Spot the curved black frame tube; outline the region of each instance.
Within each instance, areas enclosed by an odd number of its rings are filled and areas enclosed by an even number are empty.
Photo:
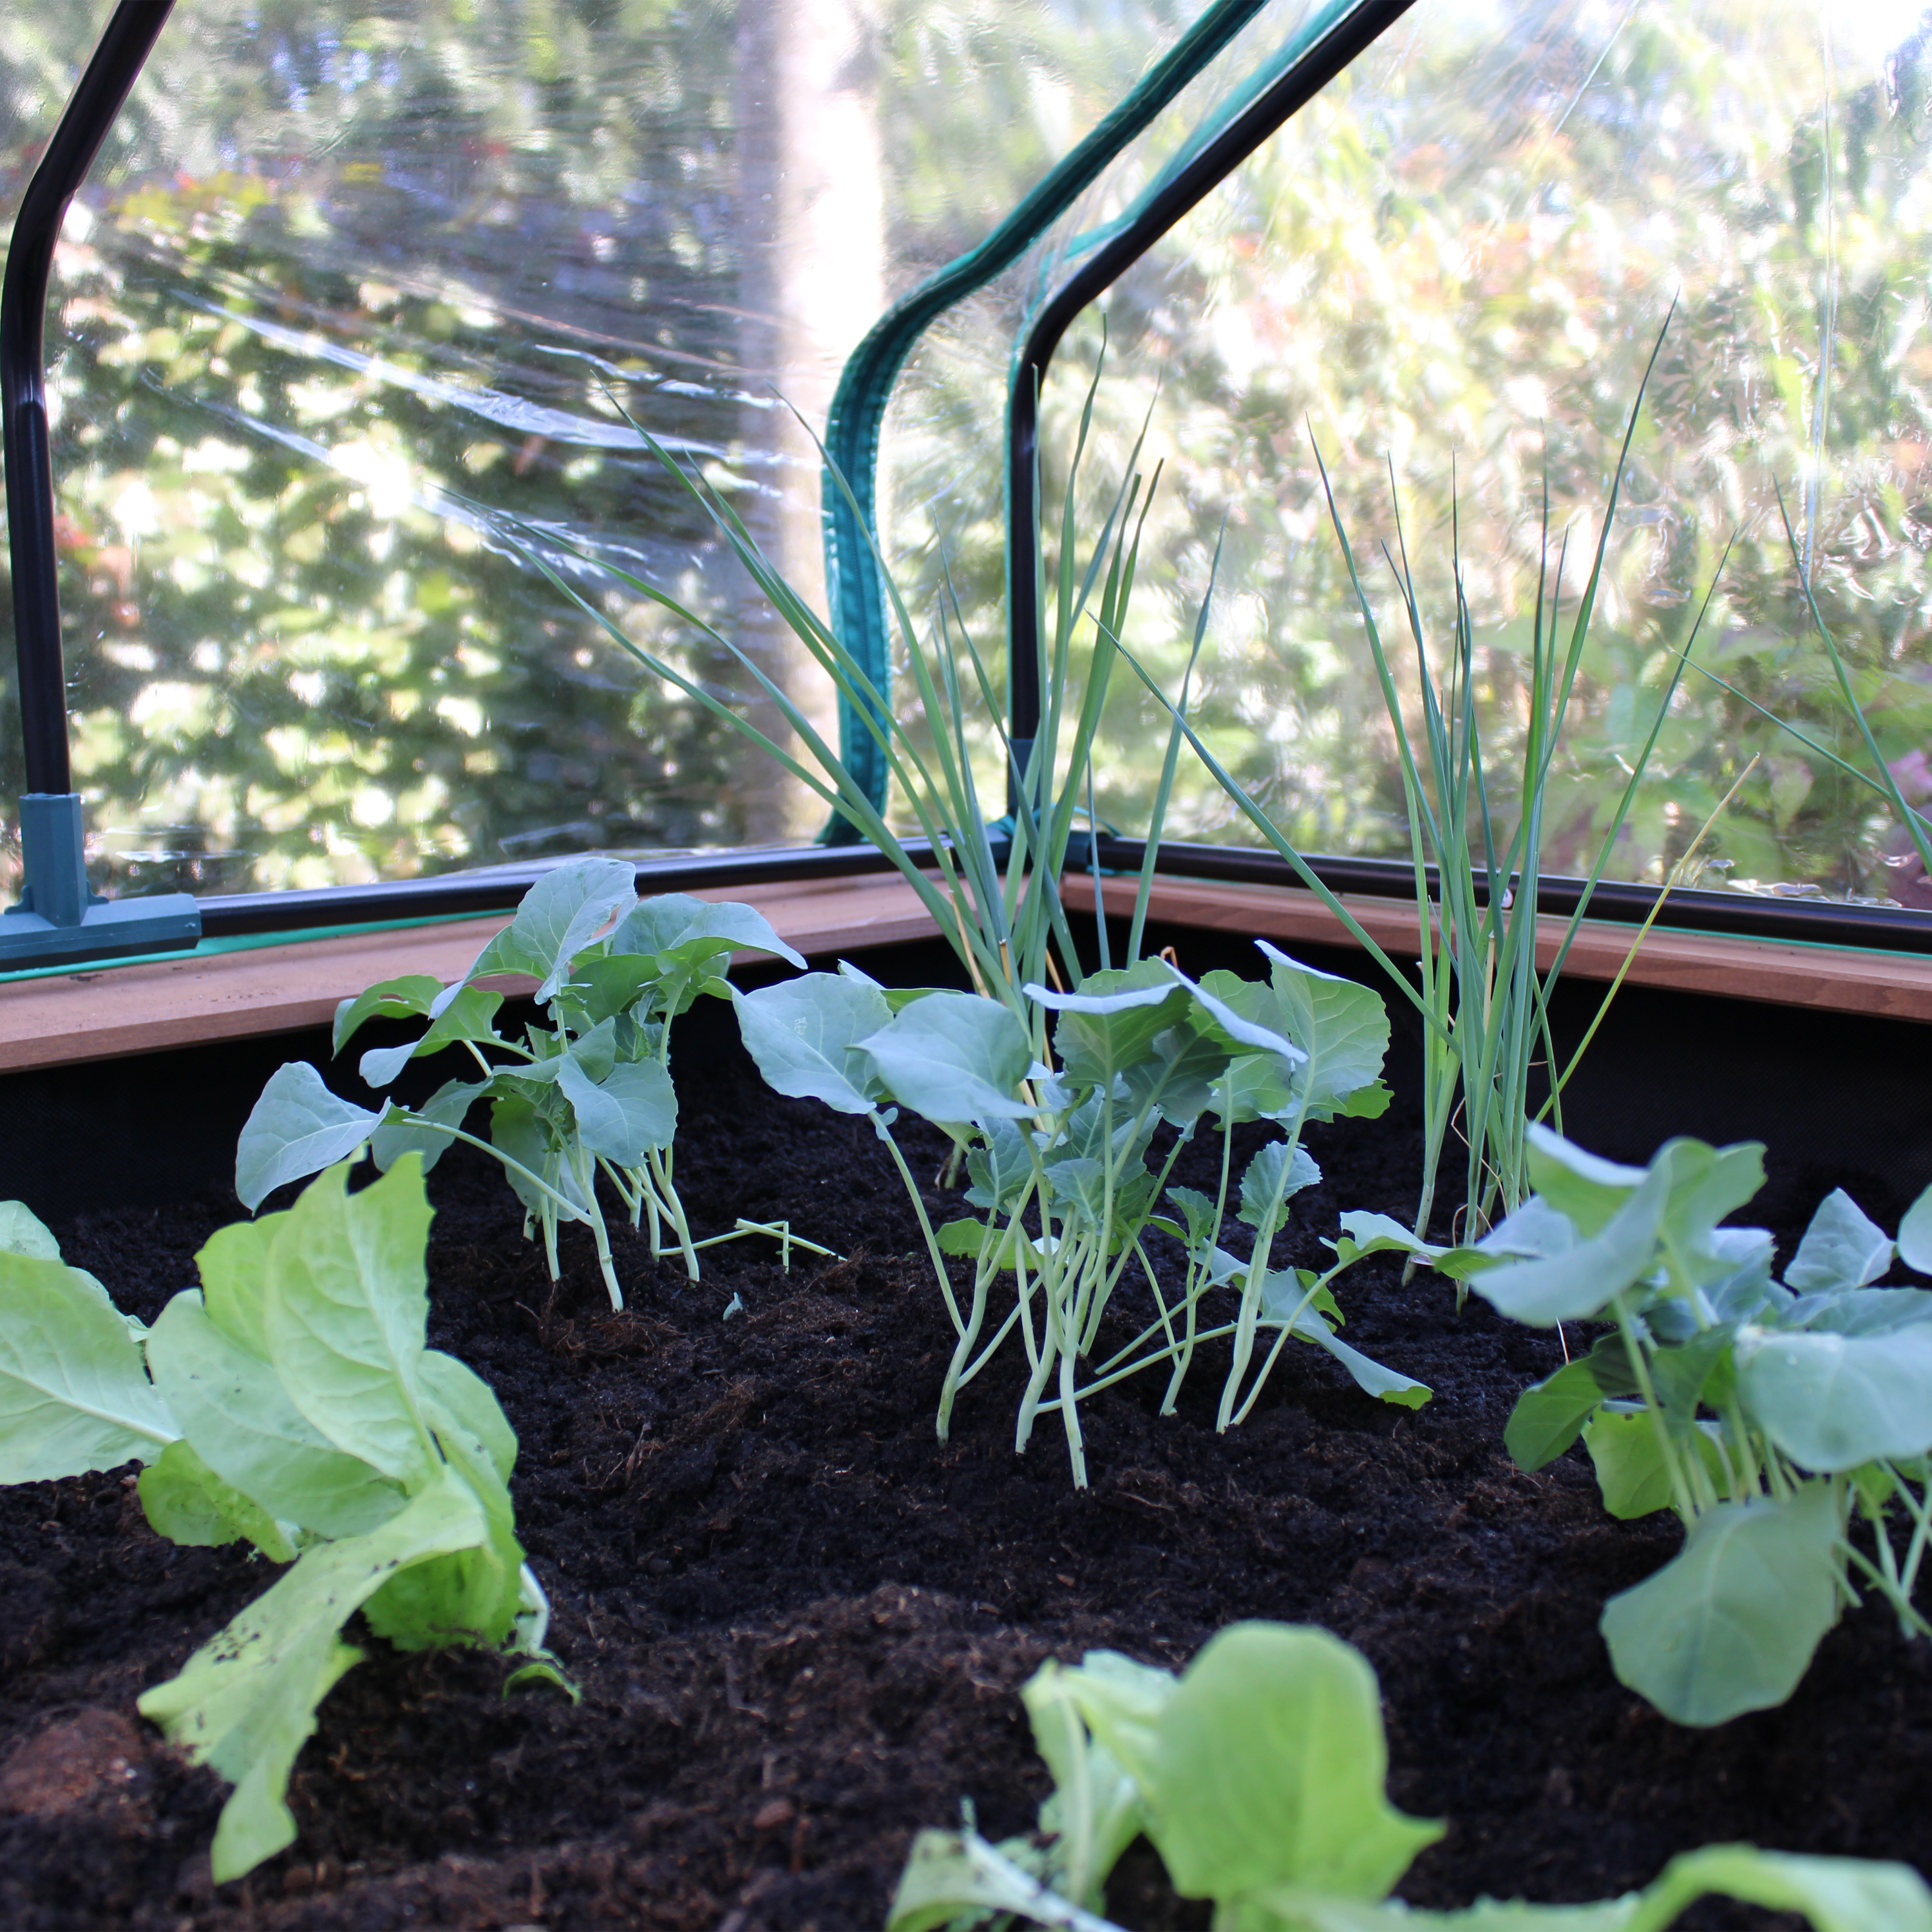
[[[14,224],[0,298],[0,394],[26,790],[34,794],[68,794],[71,784],[54,529],[54,502],[44,370],[44,311],[52,257],[68,202],[86,176],[171,12],[175,0],[120,0],[28,185]]]
[[[1365,0],[1262,94],[1153,197],[1135,220],[1094,254],[1049,300],[1029,332],[1015,372],[1009,400],[1007,557],[1010,624],[1009,705],[1012,738],[1029,744],[1037,735],[1041,708],[1038,503],[1036,494],[1040,390],[1054,350],[1075,317],[1414,4],[1414,0]]]

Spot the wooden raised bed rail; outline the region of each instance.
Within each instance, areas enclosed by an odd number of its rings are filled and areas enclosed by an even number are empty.
[[[66,974],[0,985],[0,1072],[92,1060],[326,1024],[339,1000],[378,980],[412,972],[455,978],[508,916],[502,915],[271,946],[212,956]],[[1932,958],[1657,928],[1647,938],[1628,975],[1629,982],[1783,1004],[1932,1022]],[[892,874],[706,890],[700,896],[753,903],[800,952],[825,960],[871,946],[936,937],[936,928],[911,889]],[[1160,878],[1155,886],[1150,913],[1159,922],[1297,944],[1352,944],[1348,934],[1312,893],[1300,890]],[[1624,961],[1634,928],[1588,921],[1569,956],[1565,972],[1583,980],[1607,981]],[[1343,901],[1376,941],[1398,956],[1416,952],[1414,914],[1402,902],[1359,896]],[[1131,912],[1134,880],[1103,879],[1100,897],[1110,914]],[[1549,917],[1539,922],[1539,963],[1548,964],[1565,922]],[[1091,911],[1093,886],[1084,876],[1065,882],[1069,907]]]

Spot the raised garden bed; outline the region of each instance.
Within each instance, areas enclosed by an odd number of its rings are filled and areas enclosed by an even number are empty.
[[[1373,1403],[1312,1349],[1290,1349],[1248,1424],[1217,1438],[1208,1378],[1190,1384],[1180,1417],[1157,1420],[1158,1387],[1126,1383],[1090,1408],[1091,1492],[1076,1495],[1052,1432],[1013,1457],[1010,1363],[968,1391],[944,1448],[931,1422],[949,1336],[896,1174],[864,1125],[764,1090],[717,1010],[684,1039],[680,1178],[700,1232],[780,1213],[849,1258],[781,1271],[767,1244],[712,1250],[701,1286],[620,1248],[629,1309],[612,1316],[586,1240],[566,1235],[566,1276],[555,1292],[496,1170],[458,1149],[433,1175],[432,1342],[470,1362],[495,1387],[519,1435],[518,1528],[557,1610],[553,1641],[585,1690],[580,1707],[539,1690],[502,1700],[502,1664],[478,1654],[374,1655],[328,1700],[292,1786],[299,1842],[240,1885],[211,1888],[206,1854],[221,1789],[159,1751],[132,1706],[262,1586],[262,1566],[231,1550],[178,1550],[148,1531],[124,1472],[0,1492],[0,1919],[34,1927],[862,1928],[878,1925],[914,1828],[953,1822],[965,1796],[992,1835],[1025,1828],[1046,1784],[1013,1690],[1043,1657],[1106,1646],[1178,1665],[1228,1621],[1255,1616],[1318,1622],[1362,1647],[1381,1672],[1391,1734],[1393,1799],[1450,1825],[1401,1888],[1417,1904],[1462,1905],[1481,1894],[1594,1899],[1650,1879],[1671,1853],[1718,1839],[1932,1864],[1922,1802],[1932,1772],[1932,1654],[1875,1606],[1846,1617],[1789,1704],[1705,1732],[1672,1727],[1612,1678],[1595,1621],[1604,1598],[1654,1569],[1677,1543],[1670,1516],[1613,1522],[1576,1454],[1529,1478],[1504,1455],[1502,1424],[1517,1392],[1558,1361],[1556,1344],[1378,1258],[1341,1284],[1351,1341],[1436,1391],[1416,1413]],[[1642,1156],[1670,1130],[1770,1139],[1772,1183],[1754,1212],[1790,1247],[1822,1191],[1841,1180],[1888,1225],[1925,1178],[1922,1030],[1904,1023],[1631,992],[1588,1063],[1571,1131],[1612,1156]],[[193,1276],[194,1251],[238,1206],[212,1181],[188,1198],[68,1216],[66,1252],[147,1317]],[[1341,1208],[1411,1208],[1418,1139],[1399,1054],[1390,1116],[1310,1130],[1324,1174],[1280,1256],[1312,1262]],[[121,1083],[218,1116],[229,1090],[184,1054],[123,1064]],[[1113,1902],[1128,1924],[1192,1926],[1144,1852],[1122,1867]],[[1770,1926],[1775,1917],[1712,1904],[1684,1924]],[[1191,968],[1223,963],[1222,940],[1173,931]],[[888,977],[940,977],[930,958],[881,957]],[[940,1144],[910,1132],[930,1174]],[[210,1146],[239,1122],[200,1123]]]

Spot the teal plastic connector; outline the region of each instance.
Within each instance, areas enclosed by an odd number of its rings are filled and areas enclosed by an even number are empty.
[[[110,901],[92,892],[87,883],[83,848],[82,800],[77,794],[28,793],[19,800],[25,886],[20,903],[0,913],[0,971],[192,947],[201,938],[201,920],[196,900],[184,893]]]

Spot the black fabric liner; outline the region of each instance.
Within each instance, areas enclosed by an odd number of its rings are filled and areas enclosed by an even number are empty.
[[[1673,1133],[1717,1142],[1763,1140],[1772,1192],[1802,1192],[1817,1174],[1855,1178],[1862,1205],[1888,1226],[1932,1179],[1932,1029],[1921,1023],[1628,985],[1622,989],[1565,1096],[1564,1126],[1573,1138],[1609,1157],[1640,1162]],[[388,1023],[367,1028],[339,1064],[332,1061],[325,1028],[15,1072],[0,1078],[0,1198],[19,1198],[49,1221],[102,1208],[161,1204],[206,1186],[230,1184],[236,1137],[264,1083],[284,1060],[309,1060],[344,1097],[373,1105],[354,1067],[362,1050],[408,1037],[412,1028]],[[1419,1077],[1420,1021],[1358,950],[1313,946],[1298,949],[1309,964],[1376,986],[1388,1000],[1394,1031],[1390,1078],[1399,1092],[1412,1092]],[[1150,926],[1148,950],[1171,945],[1190,973],[1222,968],[1258,976],[1265,963],[1251,945],[1228,935],[1180,927]],[[942,943],[929,941],[866,950],[866,970],[892,983],[964,984],[957,961]],[[735,1040],[735,1024],[722,1003],[706,1000],[679,1022],[674,1042],[679,1076],[699,1072]],[[1552,998],[1552,1030],[1564,1058],[1595,1015],[1604,989],[1598,982],[1562,982]],[[449,1075],[454,1062],[412,1066],[400,1095],[421,1099]],[[509,1005],[498,1022],[505,1031],[520,1027],[532,1010]],[[1074,922],[1084,958],[1093,961],[1091,920]],[[1118,957],[1125,927],[1109,922]],[[742,984],[784,974],[740,974]]]

